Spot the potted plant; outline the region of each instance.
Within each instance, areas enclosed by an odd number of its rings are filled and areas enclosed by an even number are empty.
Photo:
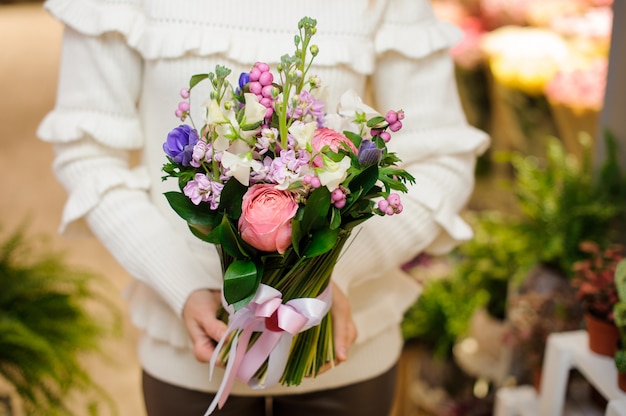
[[[626,259],[622,259],[617,265],[615,273],[615,287],[616,285],[619,300],[615,304],[613,308],[614,312],[614,320],[619,332],[619,336],[617,346],[617,351],[615,352],[614,359],[618,374],[618,384],[621,390],[626,391]]]
[[[103,290],[110,288],[100,276],[67,264],[61,254],[38,246],[37,238],[26,239],[22,229],[17,230],[0,243],[0,377],[11,385],[17,397],[5,401],[10,413],[12,408],[21,409],[25,415],[57,415],[70,416],[75,414],[67,399],[71,394],[79,392],[85,395],[88,408],[81,411],[97,415],[102,403],[110,410],[110,414],[117,414],[117,408],[110,396],[98,385],[84,366],[82,359],[87,353],[102,352],[100,341],[106,336],[118,334],[121,327],[119,312]]]
[[[589,337],[589,349],[595,353],[611,357],[615,354],[617,341],[619,336],[618,329],[614,320],[614,305],[619,301],[616,285],[615,272],[618,263],[626,257],[626,247],[620,244],[612,244],[605,248],[601,248],[597,243],[588,241],[580,243],[580,250],[590,256],[574,263],[572,284],[576,291],[576,298],[580,301],[583,308],[585,324]]]

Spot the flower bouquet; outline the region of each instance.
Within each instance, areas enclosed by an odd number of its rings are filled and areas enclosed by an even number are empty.
[[[226,363],[224,379],[216,398],[221,408],[235,378],[261,389],[276,384],[299,385],[304,377],[314,377],[324,364],[334,363],[332,331],[330,281],[332,270],[353,228],[374,215],[393,215],[403,211],[399,195],[414,178],[398,166],[400,159],[385,146],[392,134],[402,127],[403,112],[390,110],[384,117],[367,106],[352,91],[343,94],[337,113],[328,113],[321,98],[322,80],[307,73],[319,49],[310,42],[316,31],[316,20],[304,17],[298,24],[299,33],[295,37],[295,55],[283,55],[274,74],[266,63],[258,62],[246,73],[242,73],[235,88],[229,81],[230,69],[217,65],[214,72],[191,76],[189,87],[180,91],[183,98],[176,111],[177,118],[191,122],[172,129],[163,147],[167,157],[163,179],[177,178],[180,191],[165,194],[172,208],[185,220],[196,237],[215,245],[222,263],[224,309],[228,325],[227,333],[218,345],[211,364],[220,359]],[[197,128],[190,115],[191,89],[206,79],[211,85],[210,97],[204,97],[202,126]]]

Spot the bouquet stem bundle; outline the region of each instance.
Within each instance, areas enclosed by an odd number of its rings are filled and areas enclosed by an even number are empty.
[[[330,284],[331,277],[334,267],[351,232],[343,232],[338,239],[337,243],[332,249],[325,253],[314,257],[299,257],[291,247],[282,256],[268,257],[265,264],[265,270],[261,279],[261,283],[276,289],[282,293],[282,301],[287,302],[292,299],[307,298],[315,298],[321,295]],[[323,366],[328,364],[333,365],[335,361],[335,350],[334,352],[332,317],[330,312],[325,315],[320,324],[295,335],[292,342],[289,357],[280,382],[284,385],[299,385],[305,377],[315,377]],[[234,259],[218,246],[218,252],[225,272]],[[266,369],[266,364],[258,369],[255,377],[262,380]],[[228,358],[229,348],[225,348],[220,358],[225,363]],[[228,316],[225,310],[221,316],[227,322]],[[250,344],[251,346],[258,337],[258,332]]]

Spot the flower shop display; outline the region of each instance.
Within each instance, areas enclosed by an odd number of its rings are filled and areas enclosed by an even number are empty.
[[[622,259],[616,267],[614,277],[619,299],[613,307],[614,320],[617,326],[619,335],[614,356],[615,363],[618,373],[618,385],[622,391],[626,391],[626,259]]]
[[[168,160],[164,165],[165,178],[176,178],[181,191],[166,193],[170,205],[189,225],[190,231],[197,237],[216,246],[221,259],[224,277],[223,294],[228,331],[217,347],[211,366],[219,359],[227,365],[222,385],[206,414],[223,405],[235,378],[261,389],[276,384],[297,385],[306,377],[315,377],[322,367],[334,362],[332,333],[330,279],[333,268],[354,227],[375,215],[401,214],[402,206],[398,192],[405,192],[413,176],[398,167],[399,158],[385,145],[402,126],[403,112],[391,110],[382,115],[366,105],[351,91],[344,93],[337,113],[328,113],[322,98],[321,79],[308,71],[319,50],[311,41],[316,29],[316,20],[304,17],[298,24],[294,55],[283,55],[277,69],[259,61],[246,73],[241,74],[235,87],[229,82],[230,69],[217,65],[215,72],[191,76],[189,87],[180,91],[183,99],[176,112],[179,119],[191,121],[173,129],[164,145]],[[191,91],[201,81],[210,81],[212,89],[210,97],[201,97],[206,118],[200,126],[189,115]]]
[[[599,115],[603,105],[608,67],[608,59],[604,57],[599,57],[590,62],[580,64],[570,69],[560,69],[546,85],[545,92],[558,129],[559,137],[564,143],[568,151],[579,158],[583,158],[583,153],[593,149],[592,143],[588,145],[581,144],[581,140],[594,140],[598,127]]]
[[[618,263],[626,257],[626,247],[620,244],[613,244],[603,249],[594,242],[587,241],[581,243],[581,251],[588,254],[588,258],[576,262],[573,266],[574,275],[572,284],[576,291],[576,298],[580,301],[585,313],[585,322],[589,337],[589,344],[590,350],[598,354],[612,357],[615,353],[619,332],[614,320],[614,306],[619,300],[616,286],[615,271]]]
[[[528,377],[538,391],[541,380],[541,371],[547,338],[552,333],[576,330],[580,328],[582,313],[580,306],[574,295],[573,290],[566,276],[561,269],[549,264],[544,263],[536,266],[527,274],[523,283],[512,290],[509,296],[509,308],[507,312],[509,328],[506,335],[506,342],[514,349],[511,372],[517,375],[518,379],[524,380]]]
[[[482,35],[481,46],[488,67],[489,87],[491,102],[491,132],[494,142],[494,150],[505,151],[517,150],[529,154],[544,156],[545,136],[558,136],[555,124],[549,106],[543,93],[546,84],[554,75],[568,58],[570,52],[567,44],[562,38],[552,31],[542,28],[514,26],[504,26]]]
[[[554,136],[564,141],[567,151],[577,155],[586,150],[579,144],[580,140],[596,140],[599,109],[602,105],[607,74],[603,62],[607,61],[612,27],[612,0],[434,0],[434,8],[439,17],[460,27],[464,35],[459,43],[452,51],[457,69],[459,90],[469,122],[491,134],[492,145],[488,156],[493,160],[489,168],[498,168],[497,159],[501,151],[518,150],[545,158],[543,142],[546,136]],[[506,177],[506,169],[493,172]],[[487,88],[481,86],[487,78]],[[478,90],[482,88],[483,96]]]

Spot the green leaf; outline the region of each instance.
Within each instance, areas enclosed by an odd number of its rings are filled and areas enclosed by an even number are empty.
[[[332,249],[337,243],[340,230],[338,229],[323,228],[313,234],[305,249],[303,257],[314,257],[325,253]]]
[[[292,246],[295,252],[298,256],[300,255],[299,244],[303,236],[303,234],[300,220],[294,218],[291,222]]]
[[[207,203],[201,203],[200,205],[196,205],[185,195],[183,193],[171,191],[164,194],[170,205],[176,213],[190,224],[213,227],[217,223],[218,219],[218,214],[210,209]]]
[[[344,131],[343,134],[354,144],[357,149],[359,148],[363,139],[360,135],[353,132],[348,131]]]
[[[220,244],[219,235],[220,230],[221,226],[218,226],[211,229],[205,229],[189,224],[188,227],[192,234],[196,237],[203,241],[214,244]]]
[[[254,261],[247,260],[237,260],[231,263],[224,274],[224,297],[229,304],[234,306],[236,310],[240,309],[246,305],[255,295],[260,281],[260,274]]]
[[[239,259],[247,257],[249,256],[239,240],[234,228],[227,215],[223,215],[221,223],[217,231],[219,236],[220,243],[226,252],[233,257]]]
[[[331,210],[331,215],[330,228],[333,229],[338,229],[341,225],[342,218],[341,217],[341,212],[338,208],[332,207]]]
[[[381,123],[385,121],[385,117],[381,116],[377,116],[373,117],[367,121],[367,126],[371,128],[376,126]]]
[[[330,193],[326,187],[320,187],[311,192],[303,209],[302,222],[301,220],[302,232],[305,234],[309,234],[312,230],[320,227],[326,224],[326,217],[331,205],[331,200]]]
[[[200,82],[205,79],[209,77],[209,74],[195,74],[197,75],[193,75],[190,79],[189,88],[191,89]]]
[[[361,189],[363,194],[367,194],[377,181],[379,176],[378,173],[378,165],[371,165],[360,173],[352,180],[348,186],[352,193]]]
[[[226,182],[222,191],[220,198],[219,210],[226,212],[230,218],[237,219],[241,216],[243,195],[244,195],[248,188],[235,179],[233,178]]]

